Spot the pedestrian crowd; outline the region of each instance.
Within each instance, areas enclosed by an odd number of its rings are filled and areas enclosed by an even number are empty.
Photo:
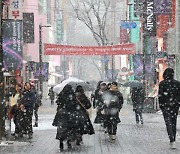
[[[6,105],[6,118],[11,121],[12,118],[15,125],[15,132],[10,135],[12,135],[16,138],[21,138],[26,135],[27,137],[31,139],[33,135],[33,126],[36,127],[38,127],[38,108],[40,107],[41,103],[41,94],[38,93],[35,85],[34,82],[27,82],[23,85],[18,83],[14,80],[13,84],[12,82],[10,86],[10,87],[5,90],[5,95]],[[35,121],[34,126],[32,123],[33,112],[34,110]]]
[[[103,81],[99,81],[97,85],[96,90],[92,93],[90,99],[86,94],[84,89],[82,85],[77,85],[74,90],[71,84],[66,84],[62,90],[57,96],[56,102],[57,106],[56,113],[52,123],[53,126],[57,127],[56,139],[59,140],[59,147],[61,151],[64,150],[64,142],[66,142],[68,148],[72,149],[72,142],[75,142],[78,146],[82,144],[83,140],[83,135],[87,134],[90,135],[96,134],[92,124],[88,110],[92,107],[96,109],[96,116],[94,120],[94,124],[100,124],[103,128],[105,133],[108,134],[110,143],[116,141],[117,127],[121,121],[119,115],[121,110],[123,106],[124,101],[123,96],[118,87],[118,83],[114,81],[109,83]],[[9,104],[8,118],[13,119],[15,126],[15,131],[13,135],[16,137],[22,137],[27,134],[30,139],[33,135],[33,129],[32,122],[33,112],[34,110],[35,120],[34,127],[38,127],[38,109],[41,104],[41,94],[39,94],[37,89],[33,82],[27,82],[23,85],[19,84],[15,84],[5,91],[5,96],[6,100]],[[159,87],[158,94],[159,106],[162,111],[169,138],[170,144],[170,148],[175,149],[177,119],[180,103],[180,82],[174,79],[174,70],[168,67],[164,72],[163,76],[164,80],[160,82]],[[145,99],[145,89],[142,85],[142,87],[131,87],[130,93],[131,95],[133,110],[135,113],[135,120],[136,124],[144,125],[143,114],[143,106]],[[53,91],[53,87],[51,87],[48,94],[51,101],[51,105],[54,105],[55,95]]]
[[[59,93],[58,98],[56,102],[58,106],[56,114],[52,125],[57,127],[57,133],[56,137],[60,142],[60,150],[64,149],[63,141],[67,141],[68,148],[72,148],[71,141],[75,141],[78,146],[82,143],[82,137],[85,133],[91,135],[95,133],[94,129],[87,112],[88,109],[91,108],[91,104],[89,100],[85,94],[82,86],[77,86],[76,90],[74,91],[71,85],[66,85],[63,90]],[[121,122],[119,114],[123,106],[123,97],[122,93],[118,90],[118,83],[116,82],[107,83],[99,80],[96,90],[91,95],[92,106],[96,109],[96,116],[94,120],[94,124],[100,124],[104,128],[104,132],[108,134],[110,143],[116,141],[117,125]],[[163,74],[164,80],[160,82],[158,95],[160,108],[162,111],[168,134],[170,142],[170,148],[175,149],[177,116],[178,114],[180,102],[180,82],[174,79],[174,70],[168,67]],[[143,106],[145,99],[145,89],[142,85],[142,87],[131,87],[130,93],[131,95],[133,110],[135,113],[135,120],[136,124],[144,124],[142,112],[143,112]]]

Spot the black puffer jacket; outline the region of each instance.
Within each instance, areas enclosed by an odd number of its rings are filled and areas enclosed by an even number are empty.
[[[159,87],[158,97],[159,101],[159,105],[161,109],[162,110],[166,108],[174,109],[178,109],[180,104],[179,101],[180,103],[180,82],[172,78],[174,78],[174,70],[171,68],[167,68],[164,73],[163,76],[164,80],[160,82]]]

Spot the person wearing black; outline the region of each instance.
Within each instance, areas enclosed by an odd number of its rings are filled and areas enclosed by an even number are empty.
[[[38,127],[38,110],[42,103],[41,100],[42,99],[41,96],[37,91],[35,86],[33,82],[30,82],[31,88],[31,92],[34,93],[34,98],[35,98],[33,106],[35,119],[35,123],[34,123],[33,127]]]
[[[103,81],[99,81],[95,90],[91,95],[91,100],[93,103],[93,108],[96,108],[97,98],[97,94],[98,94],[100,90],[100,86]]]
[[[170,142],[170,148],[174,149],[175,148],[176,148],[175,144],[176,138],[176,131],[177,117],[179,109],[180,101],[180,82],[174,79],[174,71],[172,68],[168,68],[164,71],[163,76],[164,80],[160,82],[159,87],[158,95],[159,103],[160,108],[162,111],[168,134]]]
[[[72,141],[76,140],[79,135],[88,134],[92,135],[93,133],[94,135],[94,130],[87,129],[90,127],[88,123],[89,119],[88,115],[85,113],[84,109],[77,100],[74,92],[71,85],[66,85],[60,93],[59,92],[58,98],[56,102],[58,106],[57,107],[57,112],[53,121],[52,125],[56,127],[57,127],[57,131],[56,138],[57,139],[60,141],[60,150],[63,150],[64,146],[62,142],[66,140],[67,142],[68,148],[71,148],[71,141]]]
[[[135,112],[135,116],[136,124],[139,124],[140,121],[142,125],[143,123],[143,118],[142,114],[144,99],[145,98],[144,95],[144,89],[141,87],[135,87],[131,89],[131,97],[133,105],[133,111]]]
[[[77,101],[79,101],[76,103],[79,103],[84,111],[85,112],[88,114],[87,111],[87,109],[90,109],[92,105],[91,105],[90,101],[85,94],[83,87],[80,85],[79,84],[76,88],[75,92]],[[94,129],[91,122],[89,118],[89,115],[87,115],[88,122],[87,120],[88,128],[86,129],[89,129],[91,133],[89,134],[94,134]],[[76,144],[79,145],[80,145],[80,144],[82,141],[82,135],[78,135],[80,136],[77,136]]]
[[[95,95],[94,106],[97,110],[96,115],[94,122],[94,123],[98,124],[102,124],[103,128],[104,126],[104,116],[105,116],[103,112],[101,111],[103,111],[103,107],[104,103],[102,98],[103,94],[107,89],[106,83],[104,82],[103,81],[100,85],[100,89],[98,91]]]
[[[53,88],[52,86],[49,90],[48,96],[49,95],[51,101],[51,105],[55,104],[54,103],[55,94],[54,93]]]
[[[105,115],[105,120],[107,125],[107,129],[109,136],[109,140],[112,141],[116,139],[117,125],[117,124],[121,122],[119,117],[119,113],[123,105],[123,97],[119,90],[118,89],[117,82],[112,82],[110,87],[109,91],[104,92],[102,98],[103,98],[104,106]]]
[[[29,139],[31,139],[33,134],[32,122],[33,110],[34,103],[35,99],[35,95],[34,94],[31,90],[31,87],[29,82],[26,82],[24,86],[24,90],[22,94],[22,103],[24,107],[25,117],[24,122],[25,128],[24,133],[28,135]]]

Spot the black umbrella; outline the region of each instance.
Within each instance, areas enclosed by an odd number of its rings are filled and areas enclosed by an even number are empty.
[[[128,81],[123,84],[123,86],[133,88],[143,88],[144,86],[141,82],[136,80],[131,80],[133,81]]]

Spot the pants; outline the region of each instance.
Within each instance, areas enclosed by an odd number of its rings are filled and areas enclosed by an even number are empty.
[[[174,142],[176,139],[176,128],[177,120],[178,110],[180,109],[172,109],[174,110],[170,109],[164,109],[163,111],[162,109],[164,119],[166,126],[167,131],[169,138],[170,142]]]
[[[35,120],[35,124],[38,124],[38,108],[35,108],[34,111]]]
[[[30,134],[32,134],[33,133],[32,122],[33,111],[29,110],[26,111],[25,120],[25,133]]]
[[[54,99],[51,99],[51,105],[54,104]]]
[[[117,129],[117,123],[115,121],[115,123],[108,121],[107,126],[109,136],[110,135],[116,135]]]
[[[140,120],[142,124],[143,122],[142,111],[135,110],[135,115],[136,123],[139,123]]]

